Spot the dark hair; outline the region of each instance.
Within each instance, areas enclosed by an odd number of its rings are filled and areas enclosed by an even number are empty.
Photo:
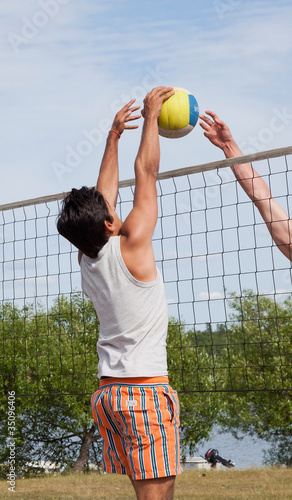
[[[57,222],[57,228],[58,232],[86,255],[92,258],[97,257],[98,253],[108,240],[104,223],[105,220],[113,223],[113,219],[108,210],[108,207],[103,195],[94,188],[89,188],[84,186],[80,189],[73,189],[65,198],[62,203],[62,207]]]

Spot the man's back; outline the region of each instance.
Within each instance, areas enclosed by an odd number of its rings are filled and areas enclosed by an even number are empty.
[[[93,302],[100,322],[100,331],[97,349],[99,358],[98,377],[146,377],[167,376],[166,341],[168,322],[168,314],[166,297],[161,273],[157,269],[157,275],[155,280],[151,282],[140,282],[133,277],[127,268],[121,255],[120,244],[121,237],[113,235],[102,249],[95,260],[82,255],[81,264],[82,287],[84,292]]]

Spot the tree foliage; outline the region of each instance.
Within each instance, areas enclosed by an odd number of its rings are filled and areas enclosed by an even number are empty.
[[[226,389],[235,390],[241,389],[237,392],[227,392],[224,398],[224,410],[221,414],[219,421],[226,430],[230,430],[236,435],[241,431],[268,441],[272,444],[271,451],[266,453],[266,463],[292,466],[292,402],[291,398],[292,376],[292,345],[291,340],[292,306],[291,298],[281,302],[275,302],[273,298],[256,296],[247,290],[241,298],[234,297],[232,304],[233,313],[228,331],[229,344],[222,353],[222,359],[230,368],[230,380],[226,379]]]
[[[218,325],[215,332],[209,324],[204,331],[188,330],[174,318],[170,318],[168,332],[168,360],[170,383],[179,392],[181,411],[181,430],[183,451],[193,451],[200,441],[207,439],[214,426],[219,423],[222,427],[236,435],[240,432],[248,433],[269,441],[273,444],[272,450],[266,458],[267,462],[291,465],[291,398],[287,388],[291,387],[292,371],[291,325],[292,301],[276,302],[271,298],[254,296],[251,292],[245,292],[241,298],[233,297],[231,303],[232,313],[227,324]],[[24,395],[16,398],[16,439],[18,467],[29,469],[28,463],[44,461],[51,461],[68,469],[81,470],[91,461],[98,464],[101,456],[101,441],[94,427],[90,407],[90,395],[98,388],[96,344],[99,331],[99,324],[92,303],[77,292],[70,297],[61,296],[50,305],[48,312],[40,305],[20,308],[10,303],[4,303],[0,309],[1,361],[2,392],[4,396],[0,401],[0,463],[5,464],[8,458],[7,397],[9,390]]]
[[[36,312],[31,305],[20,310],[8,303],[4,304],[0,313],[2,332],[2,371],[1,369],[3,394],[8,395],[10,390],[24,396],[16,398],[16,449],[17,467],[30,469],[29,464],[49,461],[62,464],[63,468],[73,468],[80,471],[91,458],[97,465],[100,461],[100,438],[95,432],[90,410],[90,397],[87,393],[92,393],[98,388],[96,347],[99,325],[94,309],[90,301],[84,300],[81,294],[75,294],[70,298],[63,296],[55,300],[48,313],[39,305]],[[7,424],[7,398],[1,398],[0,417],[0,436],[1,463],[6,463],[9,452],[7,444],[8,431]]]
[[[217,420],[220,402],[217,394],[213,393],[214,387],[212,360],[208,353],[208,346],[198,346],[194,341],[192,332],[187,332],[184,326],[179,323],[174,317],[169,320],[167,345],[168,347],[168,363],[170,384],[179,392],[181,431],[181,440],[183,453],[193,452],[200,441],[207,439],[211,431]]]

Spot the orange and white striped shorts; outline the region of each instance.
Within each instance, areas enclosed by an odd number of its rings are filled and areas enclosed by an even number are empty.
[[[92,395],[92,409],[94,421],[104,441],[103,450],[103,471],[111,473],[126,474],[135,480],[157,478],[181,474],[180,461],[179,422],[179,405],[177,393],[171,388],[167,377],[142,378],[119,379],[113,378],[101,380],[99,390]]]

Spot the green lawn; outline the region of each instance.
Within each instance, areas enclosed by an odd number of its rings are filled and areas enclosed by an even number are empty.
[[[222,470],[218,471],[214,470],[208,471],[204,470],[186,471],[176,479],[175,498],[179,500],[202,499],[207,500],[272,500],[292,499],[292,469],[271,468],[273,469]],[[16,485],[16,493],[8,492],[8,483],[0,481],[0,500],[16,498],[20,500],[79,500],[83,499],[118,500],[135,500],[135,495],[131,483],[127,477],[111,474],[92,474],[88,475],[71,475],[17,480]]]

